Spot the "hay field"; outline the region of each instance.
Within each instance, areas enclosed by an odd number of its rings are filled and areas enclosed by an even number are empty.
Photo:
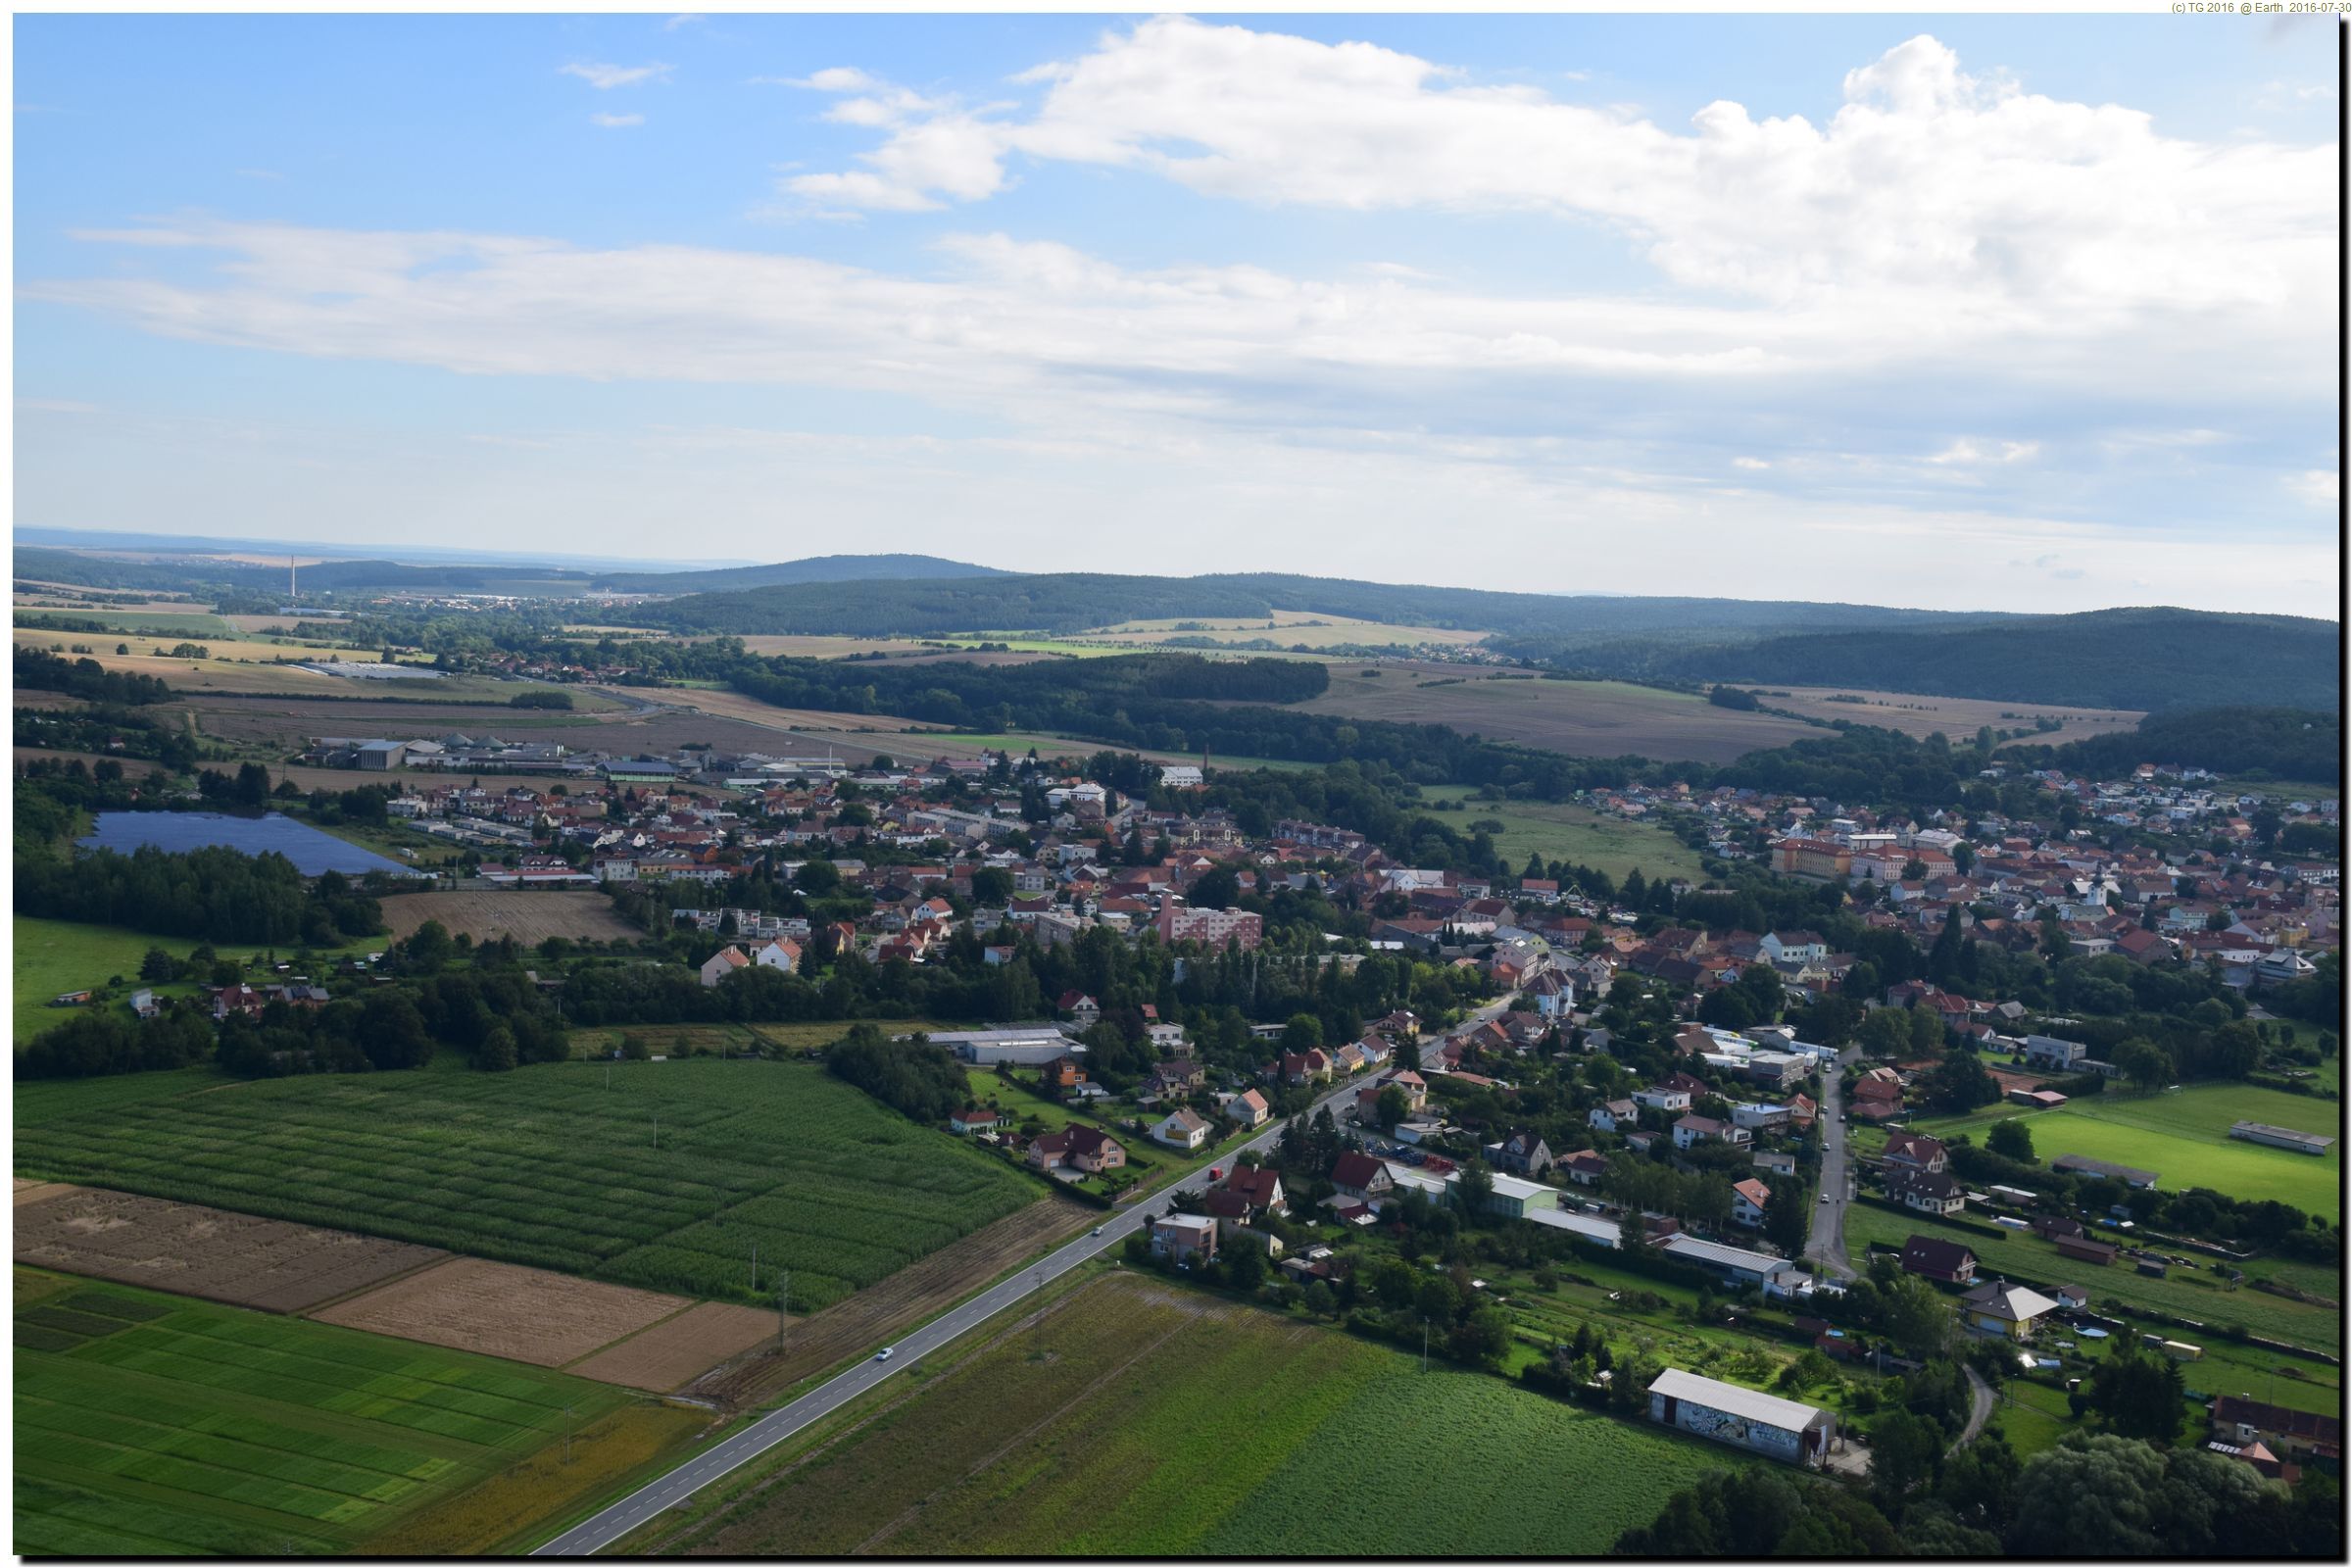
[[[641,941],[646,934],[622,919],[603,893],[589,890],[511,890],[480,892],[429,892],[388,896],[381,901],[386,925],[394,939],[405,939],[428,920],[437,920],[452,936],[466,934],[478,943],[509,935],[523,946],[534,947],[554,936],[581,942]]]
[[[712,1367],[775,1338],[776,1318],[772,1312],[725,1302],[702,1302],[567,1366],[574,1375],[654,1392],[667,1392],[710,1371]]]
[[[691,1303],[683,1298],[471,1257],[450,1257],[428,1268],[311,1312],[314,1319],[392,1337],[551,1367],[579,1359],[686,1309]]]
[[[1956,743],[1971,740],[1983,726],[1998,731],[2031,729],[2036,719],[2047,717],[2061,721],[2058,731],[2020,737],[2020,744],[2054,744],[2134,728],[2145,714],[2136,710],[2078,708],[1844,688],[1763,688],[1765,704],[1830,721],[1846,721],[1892,729],[1920,739],[1937,731]],[[1834,700],[1857,697],[1861,702]]]
[[[1660,760],[1725,763],[1752,750],[1776,747],[1824,732],[1779,715],[1719,709],[1697,696],[1618,682],[1550,680],[1442,662],[1333,662],[1328,692],[1302,703],[1279,705],[1282,709],[1409,723],[1442,724],[1463,733],[1583,757],[1640,756]]]
[[[13,1256],[17,1262],[275,1312],[295,1312],[447,1258],[438,1249],[100,1189],[67,1187],[63,1192],[14,1207]]]

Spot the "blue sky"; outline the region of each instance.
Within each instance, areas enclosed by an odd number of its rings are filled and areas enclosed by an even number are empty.
[[[2155,602],[2331,614],[2336,593],[2334,49],[2328,26],[2140,17],[1465,18],[718,17],[20,18],[17,24],[17,514],[25,524],[448,544],[703,561],[906,548],[1031,569],[1278,570],[1562,591],[1698,593],[2031,610]]]

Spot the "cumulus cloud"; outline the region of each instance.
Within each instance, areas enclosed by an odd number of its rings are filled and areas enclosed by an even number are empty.
[[[1960,438],[1927,460],[1931,464],[1940,466],[1975,466],[1988,464],[2014,464],[2034,459],[2040,451],[2039,442],[2005,440],[1994,443],[1983,443],[1967,438]]]
[[[575,76],[598,90],[608,90],[667,79],[674,69],[671,65],[658,62],[636,67],[624,67],[609,64],[574,62],[560,68],[560,74]]]
[[[2314,505],[2334,508],[2340,504],[2340,480],[2336,470],[2312,469],[2288,476],[2286,482],[2290,491],[2302,499]]]
[[[1206,194],[1264,205],[1551,213],[1611,224],[1677,283],[1784,303],[1833,290],[2003,311],[2016,319],[2090,311],[2109,322],[2139,310],[2288,309],[2320,299],[2334,275],[2333,147],[2201,143],[2160,135],[2145,113],[2034,95],[2007,78],[1968,74],[1952,49],[1923,34],[1845,74],[1842,105],[1820,126],[1800,116],[1754,120],[1742,105],[1718,100],[1675,129],[1619,110],[1560,101],[1531,86],[1479,84],[1425,59],[1363,42],[1334,44],[1170,16],[1105,34],[1089,54],[1033,68],[1015,79],[1043,94],[1026,116],[924,100],[847,68],[804,79],[811,90],[861,95],[843,120],[886,132],[857,171],[792,175],[785,189],[815,204],[910,211],[984,199],[1005,188],[1012,158],[1147,170]]]
[[[612,114],[599,112],[589,117],[592,123],[605,128],[621,128],[643,125],[646,118],[641,114]]]

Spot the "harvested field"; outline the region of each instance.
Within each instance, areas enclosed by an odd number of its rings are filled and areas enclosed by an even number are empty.
[[[689,1304],[686,1298],[477,1258],[457,1257],[311,1313],[316,1319],[365,1331],[543,1366],[562,1366],[678,1312]]]
[[[1315,650],[1337,647],[1462,647],[1482,642],[1491,634],[1485,631],[1434,627],[1357,619],[1342,615],[1300,611],[1277,611],[1268,616],[1255,618],[1199,617],[1125,621],[1109,627],[1074,633],[1068,641],[1135,649],[1161,646],[1172,638],[1203,638],[1222,644],[1270,641],[1286,652],[1300,646]]]
[[[112,1191],[69,1186],[60,1194],[14,1208],[14,1258],[18,1262],[276,1312],[297,1312],[448,1256],[440,1249],[290,1223]]]
[[[497,734],[511,739],[551,739],[572,747],[601,744],[564,731],[592,733],[599,716],[580,712],[512,709],[501,702],[412,702],[387,700],[389,695],[348,690],[354,684],[315,675],[321,696],[343,691],[351,700],[261,702],[209,697],[201,691],[154,710],[171,716],[183,709],[194,711],[202,733],[229,742],[263,744],[294,751],[317,736],[390,733],[424,736],[457,731],[471,735]]]
[[[381,900],[385,922],[394,938],[407,938],[428,920],[436,920],[454,936],[466,934],[478,943],[509,935],[523,946],[533,947],[553,936],[581,942],[639,941],[646,934],[621,918],[604,893],[584,890],[510,890],[485,892],[436,892],[391,896]]]
[[[998,1275],[1100,1219],[1100,1212],[1056,1194],[1039,1200],[981,1229],[841,1302],[790,1324],[781,1348],[715,1370],[684,1392],[739,1406],[754,1405],[796,1383],[888,1340],[925,1320]]]
[[[810,729],[886,734],[938,727],[917,721],[884,715],[781,708],[736,691],[688,687],[665,687],[657,689],[634,688],[625,693],[629,698],[662,709],[680,709],[778,730],[792,731]],[[606,688],[591,688],[606,693]]]
[[[667,1392],[774,1338],[777,1319],[769,1312],[725,1302],[703,1302],[564,1368],[574,1375],[653,1392]]]
[[[1939,731],[1954,743],[1973,738],[1982,726],[2000,731],[2031,729],[2037,719],[2047,717],[2061,723],[2057,731],[2021,737],[2020,744],[2053,744],[2131,729],[2145,715],[2135,710],[2078,708],[1844,688],[1770,688],[1764,703],[1830,721],[1841,720],[1893,729],[1920,739]]]
[[[1276,705],[1286,710],[1410,723],[1442,724],[1466,734],[1582,757],[1641,756],[1657,760],[1723,763],[1756,749],[1776,747],[1824,732],[1815,727],[1776,715],[1718,708],[1697,696],[1620,682],[1551,680],[1433,662],[1333,662],[1328,692],[1302,703]]]

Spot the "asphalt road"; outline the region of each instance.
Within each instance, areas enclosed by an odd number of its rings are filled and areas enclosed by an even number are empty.
[[[1839,1071],[1822,1074],[1823,1096],[1820,1108],[1823,1130],[1820,1193],[1830,1196],[1829,1203],[1816,1202],[1804,1255],[1814,1261],[1817,1271],[1826,1271],[1847,1280],[1856,1274],[1848,1261],[1843,1234],[1849,1185],[1846,1127],[1840,1118],[1843,1111],[1843,1080],[1860,1057],[1859,1050],[1849,1050],[1839,1056]]]
[[[542,1545],[534,1555],[589,1555],[789,1439],[810,1424],[943,1348],[1054,1280],[1122,1243],[1146,1225],[1151,1214],[1164,1212],[1170,1194],[1206,1190],[1210,1165],[1106,1218],[1099,1234],[1080,1238],[898,1341],[888,1362],[868,1358]],[[1274,1120],[1260,1136],[1231,1152],[1270,1150],[1286,1123]],[[1348,1082],[1318,1100],[1305,1114],[1352,1096],[1361,1085]],[[1230,1166],[1231,1153],[1216,1166]]]

